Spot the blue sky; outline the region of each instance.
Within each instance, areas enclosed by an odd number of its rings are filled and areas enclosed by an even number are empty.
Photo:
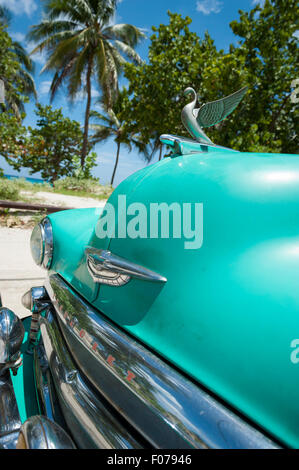
[[[258,0],[142,0],[121,0],[118,4],[115,23],[129,23],[144,29],[147,37],[137,50],[143,59],[147,61],[147,53],[150,40],[148,39],[152,33],[151,29],[153,25],[157,26],[162,23],[168,23],[167,11],[176,12],[192,18],[191,30],[196,32],[201,37],[207,29],[218,47],[227,50],[230,43],[236,43],[237,39],[230,30],[229,23],[233,20],[239,18],[238,10],[250,10],[255,4],[259,3]],[[21,42],[27,50],[31,52],[34,45],[27,43],[25,37],[31,25],[38,24],[42,17],[42,0],[0,0],[0,5],[4,5],[10,9],[13,14],[13,20],[9,31],[13,38]],[[115,144],[112,140],[104,144],[97,145],[95,149],[98,155],[97,166],[93,172],[94,176],[99,177],[102,184],[108,183],[112,173],[116,150]],[[132,151],[129,155],[123,148],[120,157],[120,161],[115,180],[115,186],[132,173],[145,165],[144,161]],[[49,104],[49,96],[48,92],[52,77],[49,73],[39,74],[45,62],[45,58],[39,54],[34,56],[36,67],[35,74],[36,86],[38,91],[39,101],[43,104]],[[83,123],[85,106],[84,98],[79,99],[71,108],[64,95],[61,91],[52,105],[56,108],[63,108],[64,114]],[[25,121],[25,125],[35,126],[34,103],[29,103],[26,107],[27,116]],[[7,174],[17,174],[1,159],[1,166]],[[20,174],[25,177],[29,175],[28,170],[22,170]],[[94,87],[93,92],[93,99],[96,100],[98,92]]]

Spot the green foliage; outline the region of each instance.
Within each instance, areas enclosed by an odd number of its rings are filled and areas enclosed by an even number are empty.
[[[57,180],[55,187],[57,191],[61,190],[80,191],[92,192],[94,188],[98,186],[98,184],[96,181],[87,179],[72,177],[68,177],[61,179]]]
[[[12,164],[15,169],[20,169],[20,167],[27,167],[31,169],[31,173],[40,172],[43,179],[48,180],[54,184],[57,178],[73,174],[77,170],[76,161],[76,157],[80,154],[80,150],[82,146],[83,136],[80,123],[63,116],[61,109],[53,110],[51,106],[43,106],[38,103],[36,111],[38,119],[36,128],[28,127],[29,135],[27,138],[25,154],[20,157]]]
[[[25,141],[26,129],[21,125],[21,121],[24,117],[24,105],[28,100],[28,95],[31,93],[29,84],[30,80],[28,76],[30,70],[32,70],[32,64],[26,53],[18,43],[13,42],[6,30],[6,24],[10,17],[5,17],[5,12],[2,8],[0,11],[0,45],[1,49],[0,60],[0,79],[3,81],[5,89],[5,100],[3,104],[0,104],[0,153],[9,163],[19,156],[24,154],[25,150]]]
[[[4,156],[8,163],[12,163],[12,161],[21,155],[24,155],[26,147],[26,130],[24,126],[22,126],[18,118],[12,113],[8,111],[0,113],[0,155]]]
[[[258,6],[249,12],[239,11],[240,17],[239,21],[233,21],[230,25],[234,33],[240,37],[239,45],[235,48],[231,47],[231,54],[244,65],[247,75],[247,82],[250,88],[250,93],[239,122],[239,130],[242,137],[242,142],[237,135],[236,122],[233,127],[236,135],[230,139],[237,148],[253,150],[263,150],[290,153],[295,153],[299,151],[299,106],[291,102],[291,82],[299,76],[299,55],[298,40],[293,34],[298,30],[299,6],[297,0],[266,0],[263,6]]]
[[[198,90],[201,79],[202,71],[206,63],[219,55],[210,36],[207,32],[202,40],[195,33],[190,31],[189,26],[192,20],[188,17],[184,18],[179,14],[168,12],[169,18],[169,25],[161,24],[158,28],[153,27],[154,34],[150,37],[151,43],[149,47],[149,63],[137,66],[132,64],[125,65],[125,75],[129,82],[129,94],[134,93],[131,103],[131,111],[127,114],[134,128],[139,131],[142,138],[146,143],[151,141],[156,147],[159,135],[163,133],[186,134],[180,120],[180,114],[185,101],[183,97],[183,92],[186,87],[191,86]]]
[[[266,0],[263,7],[257,6],[249,13],[240,11],[240,19],[231,23],[232,31],[241,38],[238,46],[231,45],[228,54],[221,50],[217,51],[208,33],[202,39],[188,29],[192,19],[169,12],[169,25],[161,25],[157,28],[153,27],[154,34],[149,47],[149,63],[137,66],[132,64],[126,65],[125,74],[129,81],[129,91],[133,96],[126,116],[133,130],[139,131],[143,142],[151,142],[155,152],[159,147],[159,136],[163,133],[187,135],[181,123],[180,113],[187,100],[181,96],[185,88],[191,85],[199,94],[199,103],[216,100],[228,95],[248,84],[249,91],[234,113],[221,123],[207,130],[207,134],[215,143],[245,151],[281,152],[292,153],[298,152],[298,104],[291,103],[291,82],[299,76],[298,40],[293,36],[298,27],[295,19],[299,17],[298,4],[296,0]]]
[[[0,67],[0,79],[3,80],[5,88],[5,104],[1,106],[3,110],[11,112],[18,118],[21,119],[24,112],[24,103],[28,102],[30,96],[36,97],[36,92],[34,80],[32,76],[34,69],[33,63],[27,52],[19,42],[12,40],[7,31],[10,20],[5,14],[2,7],[0,11],[0,44],[1,48]]]
[[[72,177],[73,177],[80,180],[87,180],[96,179],[92,177],[91,171],[96,165],[97,167],[96,159],[97,161],[97,156],[96,152],[91,152],[86,158],[84,167],[82,168],[81,164],[81,160],[79,155],[75,155],[73,159],[74,167],[74,169],[72,173]]]
[[[87,196],[91,195],[94,196],[99,196],[99,198],[108,198],[111,193],[113,189],[110,185],[104,186],[99,184],[99,182],[95,179],[82,178],[70,177],[66,177],[57,181],[55,185],[55,192],[68,194],[74,193],[78,195]]]
[[[51,191],[52,187],[49,183],[45,182],[41,183],[33,183],[21,177],[22,178],[16,178],[11,180],[7,179],[7,184],[12,184],[20,191],[38,192],[39,191]]]
[[[14,180],[9,180],[5,178],[0,178],[0,199],[7,200],[11,200],[15,201],[19,199],[20,196],[18,187]]]
[[[20,114],[19,109],[20,105],[28,100],[23,93],[24,89],[24,85],[20,77],[21,65],[16,54],[13,51],[13,42],[6,30],[6,26],[0,24],[0,44],[1,48],[0,61],[0,79],[4,82],[5,90],[5,103],[1,105],[1,111],[5,111],[11,113],[20,118]]]
[[[0,79],[4,82],[5,90],[5,102],[0,105],[0,154],[7,158],[14,158],[21,149],[22,145],[23,129],[20,125],[20,121],[18,113],[18,108],[17,103],[25,101],[25,97],[23,97],[21,82],[18,78],[20,67],[17,57],[12,51],[12,41],[7,32],[5,26],[0,26],[0,44],[1,48],[0,61]]]

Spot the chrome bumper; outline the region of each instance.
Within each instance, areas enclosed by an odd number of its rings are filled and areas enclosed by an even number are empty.
[[[207,393],[111,323],[89,305],[77,294],[57,274],[52,274],[45,285],[52,304],[40,314],[39,320],[42,342],[54,385],[65,421],[78,447],[86,448],[138,448],[146,446],[157,448],[265,448],[279,448],[277,444],[224,406]],[[53,406],[49,408],[53,413]]]
[[[38,382],[38,394],[42,399],[44,413],[53,420],[57,420],[57,409],[54,405],[53,397],[57,396],[68,431],[79,448],[131,449],[142,448],[139,443],[125,428],[117,418],[116,415],[99,395],[94,393],[93,389],[82,376],[74,363],[61,334],[53,313],[49,307],[40,317],[40,329],[42,342],[35,351],[35,370],[36,376],[44,376],[48,366],[51,373],[50,378],[46,383],[40,380]],[[40,352],[40,348],[44,348],[45,354],[42,364],[37,356]],[[55,393],[51,385],[52,380],[55,388]],[[44,370],[40,371],[41,363]]]

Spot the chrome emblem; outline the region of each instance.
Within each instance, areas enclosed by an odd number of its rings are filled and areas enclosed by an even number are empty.
[[[131,278],[135,278],[155,282],[166,282],[167,279],[150,270],[111,253],[110,251],[104,250],[99,250],[92,247],[87,247],[85,250],[87,268],[94,282],[117,287],[127,284]]]

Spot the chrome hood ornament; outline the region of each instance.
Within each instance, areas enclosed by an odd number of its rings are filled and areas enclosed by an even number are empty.
[[[218,100],[204,104],[200,108],[195,108],[198,99],[198,95],[193,88],[189,87],[184,90],[184,96],[192,95],[193,100],[184,107],[181,114],[182,123],[194,139],[199,143],[214,144],[205,133],[203,128],[212,126],[222,121],[230,114],[231,114],[238,105],[248,90],[248,87],[244,87],[238,91],[228,96]]]

